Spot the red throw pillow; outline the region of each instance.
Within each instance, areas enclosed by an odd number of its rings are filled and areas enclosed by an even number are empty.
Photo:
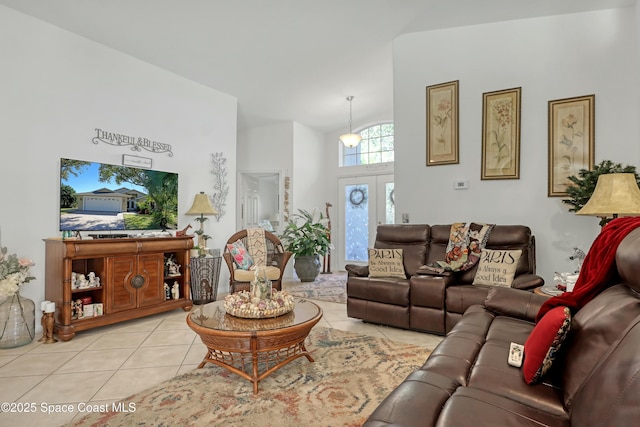
[[[534,384],[540,381],[550,368],[570,328],[571,322],[571,313],[568,307],[558,306],[546,313],[541,320],[537,323],[524,345],[524,362],[522,368],[525,381],[528,384]]]

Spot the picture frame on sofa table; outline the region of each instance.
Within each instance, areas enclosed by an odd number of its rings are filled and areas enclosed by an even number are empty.
[[[483,93],[482,151],[481,180],[501,179],[520,179],[520,126],[521,104],[521,87]]]
[[[427,157],[426,166],[453,164],[459,164],[459,126],[458,122],[459,114],[458,104],[459,100],[458,94],[459,80],[426,86],[426,147]]]
[[[594,164],[595,129],[595,95],[589,95],[548,101],[548,197],[567,197],[566,187],[571,184],[567,177],[577,175],[581,169],[593,170]]]

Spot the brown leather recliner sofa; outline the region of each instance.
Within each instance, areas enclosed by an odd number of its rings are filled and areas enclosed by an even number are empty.
[[[524,343],[534,327],[534,319],[545,297],[528,292],[505,288],[493,288],[484,304],[471,307],[433,352],[422,367],[409,375],[375,410],[364,425],[368,427],[393,426],[417,427],[546,426],[604,427],[637,426],[640,421],[640,228],[627,235],[617,248],[615,264],[619,278],[574,314],[568,334],[550,371],[539,384],[525,385],[521,370],[507,364],[510,342]]]
[[[368,266],[347,265],[347,316],[373,323],[440,334],[450,331],[470,306],[483,303],[491,287],[472,285],[478,265],[464,272],[445,275],[426,274],[422,268],[425,264],[444,260],[452,225],[395,224],[378,226],[374,248],[402,249],[406,278],[389,278],[369,277]],[[496,225],[490,233],[486,249],[522,250],[511,288],[530,290],[543,285],[545,280],[535,274],[535,239],[529,227],[521,225]]]

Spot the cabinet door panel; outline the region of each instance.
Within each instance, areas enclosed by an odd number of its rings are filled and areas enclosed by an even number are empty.
[[[105,313],[112,313],[136,308],[136,298],[137,290],[131,286],[131,279],[136,275],[137,265],[137,256],[122,256],[120,257],[112,257],[108,258],[108,272],[107,303],[105,309]]]
[[[138,307],[142,307],[146,306],[159,304],[164,302],[165,297],[163,283],[164,261],[164,254],[158,254],[140,255],[138,258],[138,273],[145,278],[145,283],[138,291]]]

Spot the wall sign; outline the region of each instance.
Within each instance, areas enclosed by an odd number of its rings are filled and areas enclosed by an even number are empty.
[[[91,140],[95,144],[102,142],[110,145],[121,146],[131,146],[131,151],[140,151],[143,149],[150,152],[157,153],[166,153],[171,157],[173,156],[171,144],[162,143],[141,137],[137,137],[115,133],[96,128],[96,136]]]
[[[123,154],[122,161],[123,166],[129,166],[133,167],[150,169],[152,166],[152,159],[144,157]]]

